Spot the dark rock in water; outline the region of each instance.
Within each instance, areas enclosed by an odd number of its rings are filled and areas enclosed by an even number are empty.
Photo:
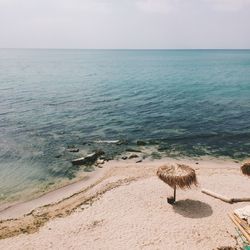
[[[100,150],[95,151],[94,153],[90,154],[85,157],[77,158],[79,159],[72,160],[72,164],[75,165],[89,165],[87,166],[94,164],[100,155],[104,154],[104,151]]]
[[[136,154],[131,154],[128,158],[131,159],[140,157]]]
[[[158,151],[167,151],[171,149],[171,146],[169,145],[161,145],[158,147]]]
[[[66,149],[70,152],[74,152],[72,153],[76,152],[79,152],[79,149],[77,148],[70,148]]]
[[[147,143],[145,141],[139,140],[137,142],[138,147],[139,146],[145,146]]]
[[[142,161],[142,159],[139,160],[135,162],[137,163],[141,163]]]
[[[56,158],[61,158],[62,156],[63,155],[59,154],[54,157]]]
[[[123,156],[122,159],[125,160],[129,158],[127,156]]]
[[[91,165],[95,162],[97,158],[94,153],[89,155],[88,156],[79,158],[72,160],[72,164],[75,165]]]
[[[147,142],[151,145],[157,145],[161,142],[159,140],[155,139],[151,139]]]
[[[94,151],[97,156],[98,157],[99,157],[105,154],[105,153],[102,149],[98,149]]]
[[[126,151],[129,152],[136,152],[140,153],[142,151],[137,149],[131,148],[127,148]]]
[[[103,156],[99,157],[100,160],[109,161],[114,159],[110,156]]]

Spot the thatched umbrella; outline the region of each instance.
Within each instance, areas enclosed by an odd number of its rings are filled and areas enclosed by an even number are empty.
[[[241,170],[244,175],[246,175],[250,176],[250,162],[248,162],[244,163],[241,167]]]
[[[177,164],[173,165],[164,165],[160,167],[157,171],[157,174],[160,179],[166,183],[171,187],[174,189],[174,197],[172,197],[168,198],[168,202],[172,204],[173,203],[175,202],[176,198],[176,188],[184,189],[186,188],[190,188],[192,184],[193,185],[197,185],[197,180],[195,170],[188,166],[183,164]]]

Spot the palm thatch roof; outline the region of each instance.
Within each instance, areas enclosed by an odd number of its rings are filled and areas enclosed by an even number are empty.
[[[247,162],[241,166],[241,170],[244,175],[246,175],[250,176],[250,162]]]
[[[179,188],[183,189],[192,187],[190,186],[193,185],[197,185],[197,180],[195,170],[188,166],[183,164],[176,164],[172,165],[164,165],[160,167],[157,171],[157,174],[159,178],[173,188]]]

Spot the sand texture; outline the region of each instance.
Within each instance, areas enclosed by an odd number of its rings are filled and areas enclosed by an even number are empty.
[[[234,226],[227,214],[237,208],[245,206],[248,202],[229,204],[201,193],[201,188],[206,188],[230,197],[250,197],[250,178],[242,175],[239,170],[240,164],[228,161],[217,160],[219,161],[201,160],[198,165],[192,160],[179,161],[187,164],[196,169],[199,186],[189,190],[177,190],[177,203],[173,206],[168,204],[166,198],[174,191],[156,176],[157,167],[164,162],[176,161],[171,159],[156,161],[149,161],[136,164],[132,161],[126,162],[113,162],[105,166],[106,170],[100,178],[91,185],[81,190],[75,194],[58,202],[35,209],[31,212],[18,218],[0,221],[0,249],[171,249],[205,249],[210,250],[222,246],[238,247],[235,237],[236,233]]]

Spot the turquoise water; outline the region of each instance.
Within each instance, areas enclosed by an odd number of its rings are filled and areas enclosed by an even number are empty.
[[[174,156],[178,155],[195,156],[207,155],[218,156],[228,156],[239,160],[250,156],[250,50],[102,50],[1,50],[0,51],[0,195],[1,201],[24,198],[26,191],[44,184],[55,183],[59,178],[72,179],[80,169],[72,166],[70,161],[81,153],[76,154],[68,153],[65,149],[72,144],[87,152],[101,147],[110,158],[122,153],[128,147],[134,146],[137,140],[144,140],[148,146],[154,146],[159,154]],[[99,140],[124,140],[127,144],[120,145],[95,143]]]

